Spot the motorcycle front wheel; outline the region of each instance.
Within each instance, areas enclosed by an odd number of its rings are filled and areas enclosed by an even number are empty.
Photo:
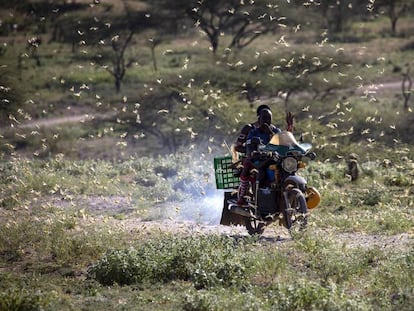
[[[299,188],[293,188],[287,191],[287,201],[286,208],[283,213],[283,215],[286,221],[285,222],[287,229],[291,230],[293,226],[302,230],[307,224],[307,213],[308,211],[305,197],[303,193]]]

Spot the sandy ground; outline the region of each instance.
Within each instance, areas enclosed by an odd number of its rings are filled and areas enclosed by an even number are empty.
[[[137,213],[136,203],[127,198],[121,197],[80,197],[70,203],[74,208],[81,207],[94,217],[122,214],[126,216],[119,219],[110,217],[109,222],[113,222],[114,226],[121,227],[125,230],[142,234],[150,234],[156,232],[160,232],[193,236],[195,235],[216,234],[229,236],[248,237],[246,229],[242,226],[226,226],[220,225],[222,202],[221,192],[216,197],[212,197],[196,202],[165,203],[150,208],[150,213],[143,217]],[[404,233],[393,235],[370,234],[358,232],[338,232],[331,229],[324,229],[314,228],[317,234],[337,243],[345,248],[364,247],[378,247],[382,249],[393,250],[404,249],[408,247],[414,248],[414,233]],[[276,224],[271,224],[265,231],[259,240],[287,246],[293,240],[287,229]],[[63,207],[68,203],[56,203]]]

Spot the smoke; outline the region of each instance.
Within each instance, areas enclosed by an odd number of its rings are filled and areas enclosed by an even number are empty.
[[[224,194],[220,191],[215,191],[215,192],[205,196],[197,198],[193,198],[187,201],[179,203],[179,207],[177,210],[177,220],[181,220],[192,221],[200,224],[213,225],[219,225],[223,206],[223,200]]]
[[[211,225],[219,225],[222,212],[224,196],[223,190],[216,190],[213,157],[213,153],[201,153],[202,147],[196,147],[190,152],[176,155],[175,161],[180,164],[185,161],[185,165],[179,165],[180,170],[179,173],[170,177],[166,176],[174,192],[167,201],[159,204],[151,212],[150,217],[161,219],[169,219],[175,221],[190,221],[198,224]],[[218,153],[225,153],[225,151],[217,152]]]
[[[223,205],[224,194],[221,191],[217,190],[205,196],[192,197],[184,201],[167,202],[156,205],[150,212],[148,219],[160,219],[158,220],[167,219],[178,222],[182,221],[205,225],[218,225],[220,222]]]

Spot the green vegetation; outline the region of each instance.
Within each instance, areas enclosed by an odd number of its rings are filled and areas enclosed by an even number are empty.
[[[218,286],[228,287],[237,285],[241,286],[245,280],[245,271],[248,264],[245,250],[234,245],[234,241],[224,237],[216,237],[179,238],[166,236],[144,244],[139,249],[131,248],[124,250],[115,250],[108,253],[99,261],[88,269],[88,276],[97,280],[104,285],[112,285],[116,283],[122,285],[165,282],[176,280],[191,281],[196,289],[212,288]]]
[[[409,0],[387,1],[311,1],[125,1],[36,1],[3,1],[0,10],[0,228],[0,310],[386,310],[412,310],[414,306],[413,268],[414,177],[412,96],[404,108],[403,76],[413,77],[413,4]],[[284,128],[287,110],[295,114],[295,133],[312,144],[319,158],[300,172],[322,194],[322,203],[311,212],[308,228],[291,236],[281,227],[270,227],[264,237],[251,237],[235,228],[229,232],[213,226],[213,234],[196,213],[217,214],[222,202],[221,193],[215,189],[212,158],[228,153],[224,143],[231,144],[243,124],[254,120],[256,107],[264,102],[272,107],[275,123]],[[354,183],[346,174],[348,156],[356,153],[361,174]],[[190,209],[192,222],[185,217]]]
[[[399,176],[413,174],[414,164],[410,161],[402,168],[399,163],[387,168],[377,162],[361,163],[363,173],[359,182],[350,184],[343,164],[311,163],[304,176],[321,191],[323,199],[321,206],[312,211],[309,227],[303,232],[295,234],[293,239],[281,228],[282,239],[250,237],[244,234],[224,235],[190,231],[187,223],[172,222],[163,229],[147,227],[150,223],[140,220],[158,217],[155,201],[167,203],[163,214],[176,218],[178,205],[190,197],[199,203],[205,195],[212,192],[214,180],[206,177],[211,173],[210,160],[204,159],[187,166],[188,159],[170,156],[166,157],[134,159],[109,165],[107,161],[30,160],[13,162],[2,167],[2,201],[0,230],[1,278],[1,305],[4,310],[33,306],[39,309],[77,309],[98,310],[108,305],[116,309],[135,309],[138,303],[141,309],[214,310],[260,308],[267,310],[325,309],[332,310],[410,309],[413,303],[412,274],[408,273],[413,261],[413,244],[409,237],[414,219],[412,195],[413,183],[400,185]]]

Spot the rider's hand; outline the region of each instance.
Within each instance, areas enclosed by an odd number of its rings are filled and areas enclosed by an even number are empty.
[[[261,144],[261,141],[259,137],[252,137],[250,143],[252,145],[256,146]]]
[[[272,135],[273,133],[273,132],[270,125],[268,124],[263,124],[263,127],[262,127],[265,133],[268,133],[266,134]]]

